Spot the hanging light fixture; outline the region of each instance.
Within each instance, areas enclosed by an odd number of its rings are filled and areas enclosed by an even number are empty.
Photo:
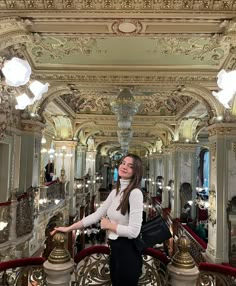
[[[113,113],[117,114],[119,119],[125,119],[129,121],[131,120],[131,116],[135,115],[138,111],[140,104],[139,102],[135,101],[134,97],[129,88],[124,88],[119,94],[116,99],[111,102],[111,106]]]
[[[29,64],[26,60],[19,59],[19,58],[14,57],[10,60],[5,61],[2,70],[3,75],[5,76],[6,84],[13,87],[18,87],[22,85],[24,85],[29,81],[31,74],[31,68]]]
[[[229,103],[231,99],[232,99],[236,92],[236,70],[227,72],[224,69],[220,71],[217,76],[217,83],[219,87],[221,90],[217,92],[213,91],[212,93],[218,100],[220,102],[224,105],[225,108],[230,108]]]
[[[117,132],[119,142],[121,147],[121,150],[125,155],[128,151],[130,142],[132,138],[132,131],[130,130],[132,121],[132,116],[136,114],[138,111],[140,104],[139,102],[135,101],[134,97],[130,89],[128,88],[123,88],[119,94],[116,99],[115,99],[110,103],[111,107],[113,113],[117,115],[117,120],[118,126],[121,130]]]
[[[44,84],[36,80],[32,81],[31,82],[30,78],[32,71],[29,63],[25,60],[18,58],[14,57],[10,60],[3,61],[2,70],[1,68],[2,73],[5,78],[5,84],[10,87],[15,88],[15,92],[17,105],[14,107],[17,109],[24,110],[28,105],[32,105],[36,101],[41,99],[43,94],[47,92],[49,84],[48,83]]]

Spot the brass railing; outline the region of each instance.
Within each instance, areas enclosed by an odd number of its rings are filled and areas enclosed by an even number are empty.
[[[96,286],[100,285],[107,286],[111,286],[109,267],[109,250],[108,246],[102,245],[96,245],[83,250],[78,253],[74,259],[75,267],[71,277],[71,286],[83,286],[87,285]],[[47,286],[46,276],[43,268],[44,258],[40,257],[33,258],[24,258],[0,263],[0,286]],[[143,272],[139,280],[139,286],[172,286],[167,268],[168,264],[170,261],[162,252],[154,249],[147,249],[143,256]],[[233,267],[222,265],[203,262],[199,264],[199,275],[197,281],[196,286],[236,286],[236,269]],[[179,269],[180,273],[183,270]]]
[[[189,251],[191,255],[195,261],[198,266],[200,262],[205,262],[206,260],[203,254],[203,252],[204,254],[206,249],[200,244],[192,234],[190,234],[189,230],[188,232],[181,223],[178,223],[178,225],[177,236],[179,237],[183,235],[187,237],[190,241],[190,247]]]
[[[77,265],[74,272],[75,280],[70,284],[74,286],[91,285],[102,285],[111,286],[109,267],[109,255],[110,251],[108,246],[100,245],[96,245],[83,250],[77,255],[76,255],[74,260]],[[138,285],[140,286],[153,285],[159,286],[163,285],[167,285],[167,265],[169,261],[167,257],[159,251],[154,249],[147,249],[143,255],[143,271],[140,277]]]
[[[235,286],[236,284],[236,268],[235,268],[228,266],[220,265],[203,262],[199,264],[199,272],[200,270],[199,276],[197,282],[197,286]]]
[[[24,258],[0,263],[0,285],[3,286],[45,286],[47,285],[46,278],[43,268],[43,264],[45,259],[41,257],[35,258]]]

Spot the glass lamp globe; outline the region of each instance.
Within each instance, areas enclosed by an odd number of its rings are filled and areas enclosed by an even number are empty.
[[[26,60],[19,59],[19,58],[14,57],[10,60],[5,62],[3,67],[2,70],[3,75],[5,76],[6,84],[10,86],[17,87],[24,85],[29,81],[31,73],[31,68],[29,64]]]
[[[48,85],[48,83],[44,84],[36,80],[32,82],[29,86],[29,88],[34,95],[34,99],[33,100],[34,102],[41,99],[43,94],[47,92],[48,90],[49,83]]]
[[[33,100],[29,98],[27,94],[24,93],[22,94],[21,95],[16,97],[17,105],[16,104],[15,109],[23,110],[27,107],[25,106],[31,105],[33,104]]]

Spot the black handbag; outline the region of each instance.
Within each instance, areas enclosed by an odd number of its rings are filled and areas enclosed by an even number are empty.
[[[160,244],[172,237],[172,235],[169,229],[169,227],[166,221],[165,221],[161,215],[159,215],[154,218],[144,223],[143,222],[139,236],[135,239],[134,240],[135,246],[140,252],[144,250],[144,249],[148,247],[152,247],[156,244]]]

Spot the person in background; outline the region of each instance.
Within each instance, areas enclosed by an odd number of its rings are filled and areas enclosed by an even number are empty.
[[[45,176],[46,182],[51,182],[53,178],[54,172],[54,163],[49,160],[47,165],[45,167]]]
[[[96,223],[100,220],[101,228],[107,230],[110,249],[110,272],[112,284],[114,286],[137,286],[139,278],[142,272],[142,254],[135,248],[134,239],[139,235],[142,223],[143,205],[143,195],[140,188],[143,171],[142,162],[139,156],[133,154],[129,154],[123,157],[118,168],[118,181],[115,189],[113,189],[101,207],[97,209],[94,213],[71,225],[66,227],[56,227],[51,233],[53,236],[57,231],[66,232],[78,229],[82,229]],[[130,268],[132,265],[132,271]]]

